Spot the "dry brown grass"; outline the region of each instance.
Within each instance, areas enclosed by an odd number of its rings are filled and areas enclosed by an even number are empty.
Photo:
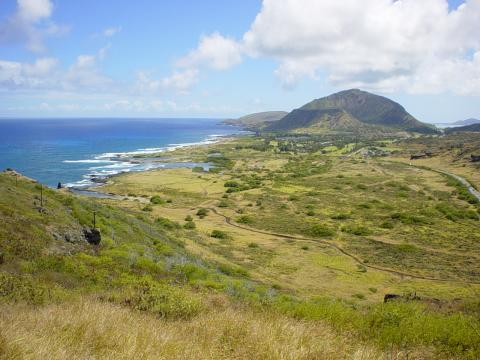
[[[319,323],[301,321],[269,313],[261,313],[228,309],[209,312],[188,321],[170,321],[157,318],[151,315],[132,311],[126,308],[93,300],[83,300],[76,302],[35,308],[19,305],[0,307],[0,358],[5,359],[207,359],[368,359],[401,358],[401,354],[383,354],[371,347],[354,341],[347,336],[338,336],[329,328]]]

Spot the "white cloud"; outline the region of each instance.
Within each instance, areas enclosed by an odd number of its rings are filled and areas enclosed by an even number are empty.
[[[57,59],[53,58],[41,58],[32,63],[24,63],[0,60],[0,87],[8,90],[23,89],[40,89],[48,87],[52,85],[52,79],[58,63]]]
[[[223,36],[218,33],[214,33],[210,35],[202,37],[197,48],[193,50],[186,56],[180,59],[177,63],[178,66],[191,68],[195,67],[203,66],[218,70],[225,70],[241,62],[241,46],[234,40]]]
[[[58,25],[49,20],[53,11],[53,3],[49,0],[17,0],[17,7],[16,12],[7,19],[5,23],[0,25],[0,44],[15,43],[25,44],[28,49],[34,52],[41,52],[45,50],[43,41],[45,36],[49,36],[62,34],[68,31],[67,27]]]
[[[307,77],[318,79],[320,74],[326,74],[328,82],[339,87],[355,86],[385,91],[402,91],[427,93],[449,91],[480,94],[480,78],[478,74],[478,59],[468,55],[477,53],[480,49],[480,0],[468,0],[454,11],[450,11],[447,0],[321,0],[264,0],[262,8],[241,40],[236,42],[217,33],[202,38],[197,48],[179,61],[177,65],[189,67],[207,66],[213,69],[223,70],[240,63],[243,54],[253,57],[265,57],[275,59],[279,64],[275,73],[286,87],[294,86],[300,79]]]
[[[114,81],[107,76],[101,73],[98,64],[106,55],[106,47],[99,50],[97,54],[93,55],[82,55],[78,56],[74,64],[66,69],[60,69],[57,58],[40,58],[32,63],[27,63],[12,61],[0,60],[0,90],[10,90],[33,91],[37,90],[54,91],[71,91],[82,92],[86,91],[90,92],[109,89],[112,90]]]
[[[106,37],[111,37],[120,32],[121,32],[122,28],[121,26],[116,26],[118,27],[111,27],[107,28],[103,31],[103,35]]]
[[[136,91],[151,93],[173,90],[179,93],[185,94],[198,80],[198,69],[186,69],[181,71],[175,70],[170,76],[159,79],[152,79],[148,73],[141,71],[137,72],[137,77],[135,87]]]
[[[41,19],[50,17],[53,9],[53,5],[50,0],[18,0],[18,17],[28,22],[36,22]]]
[[[187,69],[182,71],[174,71],[172,75],[163,79],[162,82],[163,88],[168,89],[173,89],[180,92],[185,92],[189,89],[197,82],[198,74],[198,70],[194,69]]]

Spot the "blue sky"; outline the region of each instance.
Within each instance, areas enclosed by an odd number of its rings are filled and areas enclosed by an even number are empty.
[[[399,2],[384,0],[346,1],[290,0],[195,1],[51,0],[0,0],[0,117],[233,117],[256,111],[291,110],[313,99],[347,88],[357,87],[387,96],[402,103],[413,115],[426,122],[445,122],[480,116],[480,28],[476,20],[480,14],[480,1],[406,0]]]

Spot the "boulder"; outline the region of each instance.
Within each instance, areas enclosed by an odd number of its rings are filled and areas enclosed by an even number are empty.
[[[397,294],[385,294],[384,299],[384,303],[386,303],[390,301],[395,299],[399,299],[403,297],[402,296]]]
[[[99,230],[95,228],[84,227],[83,231],[85,238],[89,244],[96,245],[98,245],[101,241],[101,235]]]

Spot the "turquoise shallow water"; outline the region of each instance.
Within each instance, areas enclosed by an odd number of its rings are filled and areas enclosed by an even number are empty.
[[[0,169],[12,168],[49,186],[56,186],[58,182],[71,186],[88,186],[92,184],[91,178],[116,174],[121,172],[138,171],[164,166],[166,164],[133,164],[121,158],[132,153],[145,153],[163,151],[176,147],[192,144],[213,142],[220,136],[239,134],[241,130],[232,126],[222,125],[218,119],[0,119]],[[198,164],[171,164],[166,166],[194,166]]]

